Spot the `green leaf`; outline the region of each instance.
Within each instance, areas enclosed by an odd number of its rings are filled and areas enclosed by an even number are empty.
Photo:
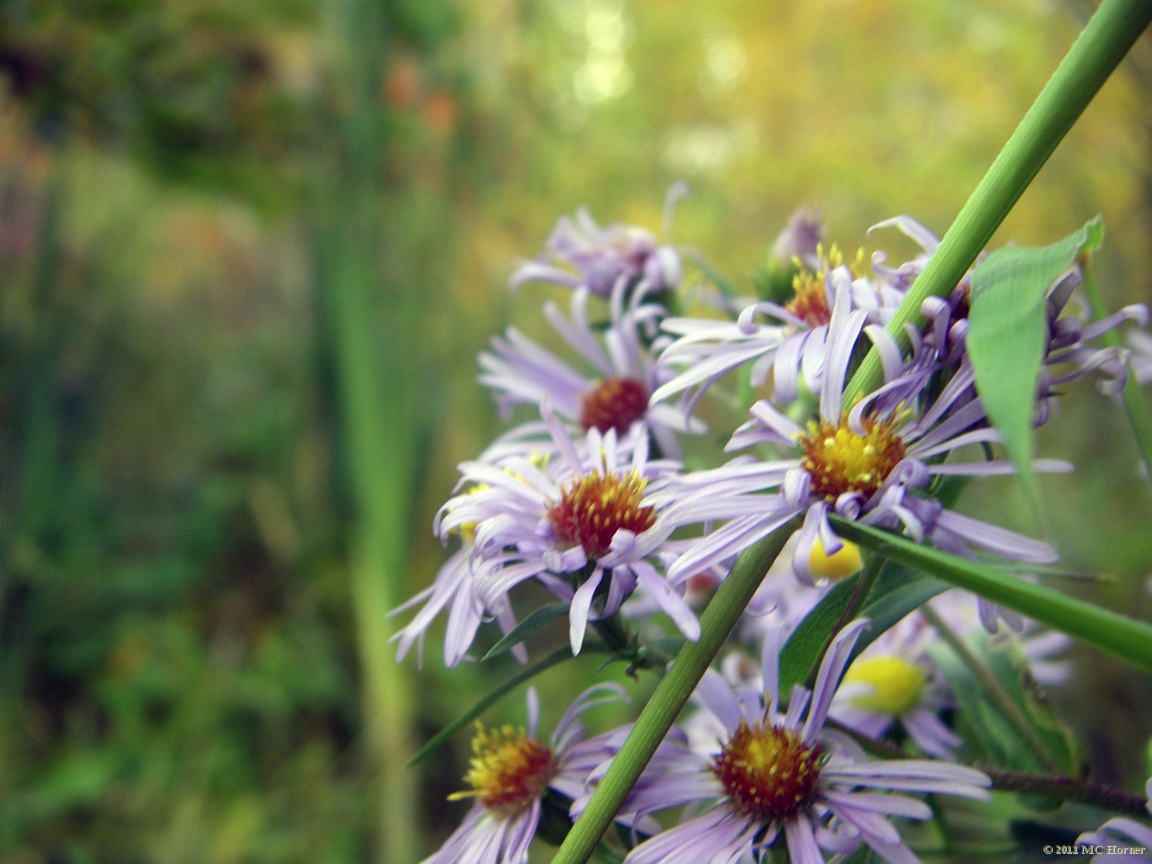
[[[785,643],[780,657],[780,694],[787,694],[795,684],[804,684],[821,660],[821,654],[852,595],[859,573],[835,585],[808,614]],[[859,616],[870,618],[872,625],[858,639],[854,653],[858,653],[880,635],[920,605],[948,588],[947,584],[889,560],[884,566]]]
[[[947,679],[957,702],[957,728],[976,760],[1005,770],[1047,772],[1054,766],[1069,776],[1079,776],[1083,760],[1081,750],[1067,728],[1062,725],[1031,676],[1027,659],[1016,642],[993,645],[987,633],[978,629],[966,637],[966,642],[1017,706],[1033,731],[1047,758],[1041,759],[1014,724],[988,696],[981,680],[947,645],[941,644],[931,649],[933,657]]]
[[[942,580],[971,591],[1046,625],[1107,651],[1127,662],[1152,672],[1152,625],[1101,608],[1038,584],[1032,584],[989,565],[960,558],[882,530],[832,516],[832,524],[838,535],[917,569],[934,574]]]
[[[488,661],[506,653],[540,629],[567,614],[569,608],[567,604],[557,602],[545,605],[535,610],[521,621],[507,634],[496,643],[483,657],[481,661]]]
[[[1040,368],[1045,356],[1048,333],[1046,297],[1049,289],[1083,252],[1099,247],[1104,230],[1099,216],[1073,234],[1048,247],[1011,247],[994,251],[973,273],[967,345],[976,379],[976,387],[990,420],[1002,436],[1009,455],[1016,465],[1031,501],[1039,502],[1031,468],[1034,407]]]

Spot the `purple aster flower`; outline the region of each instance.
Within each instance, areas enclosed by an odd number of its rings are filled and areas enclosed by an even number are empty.
[[[668,615],[688,639],[699,639],[699,623],[678,589],[665,580],[666,542],[676,527],[709,518],[692,512],[661,491],[680,466],[671,460],[649,460],[646,436],[620,440],[614,431],[588,430],[580,451],[545,403],[543,413],[558,455],[543,466],[526,457],[511,455],[497,465],[481,462],[464,463],[460,468],[468,492],[456,496],[444,505],[436,519],[435,530],[443,537],[467,527],[476,532],[469,567],[475,602],[498,614],[506,605],[508,591],[521,582],[535,578],[570,606],[570,637],[573,653],[580,652],[588,621],[612,616],[638,586]]]
[[[1138,822],[1132,819],[1120,817],[1111,819],[1102,824],[1096,831],[1083,834],[1077,839],[1077,845],[1102,847],[1102,851],[1091,859],[1092,864],[1117,864],[1117,862],[1141,862],[1147,864],[1152,861],[1152,826]],[[1145,784],[1145,790],[1148,801],[1147,810],[1152,817],[1152,777]]]
[[[769,371],[773,373],[772,401],[782,404],[796,400],[801,376],[812,391],[820,388],[831,331],[840,321],[859,320],[861,325],[881,326],[887,322],[904,296],[886,283],[858,276],[860,261],[853,265],[846,264],[835,246],[826,256],[822,251],[816,270],[803,265],[794,280],[794,298],[784,306],[767,300],[746,306],[735,322],[690,318],[667,318],[661,323],[664,330],[679,337],[664,350],[661,360],[685,368],[684,372],[656,390],[652,401],[659,402],[679,393],[684,393],[689,411],[706,389],[737,368],[751,363],[751,382],[758,387],[766,381]],[[758,324],[756,316],[767,316],[768,322]]]
[[[641,422],[664,454],[674,456],[680,453],[676,433],[701,431],[701,425],[692,423],[671,406],[649,404],[649,395],[676,373],[670,367],[656,360],[651,344],[641,331],[641,323],[663,312],[650,305],[625,310],[620,302],[612,302],[610,324],[605,328],[590,324],[587,312],[589,289],[580,287],[572,295],[570,317],[565,318],[553,302],[545,305],[544,315],[560,339],[582,356],[584,369],[577,369],[512,327],[503,338],[493,339],[491,351],[481,353],[478,359],[483,370],[479,380],[492,389],[505,416],[516,405],[529,404],[536,407],[548,396],[558,417],[585,430],[594,428],[604,433],[614,428],[618,436],[624,436],[635,422]]]
[[[952,705],[950,690],[946,681],[927,650],[936,637],[935,631],[913,612],[875,640],[849,665],[830,712],[832,717],[846,726],[868,737],[880,739],[898,724],[923,753],[936,758],[952,760],[961,740],[940,718],[941,711]]]
[[[510,279],[513,290],[528,281],[542,281],[574,288],[584,287],[594,294],[607,298],[619,293],[630,297],[656,295],[677,287],[682,277],[682,265],[679,252],[673,246],[659,242],[651,232],[635,226],[616,224],[601,227],[585,209],[580,209],[572,218],[564,217],[560,219],[547,242],[544,256],[519,265]],[[677,183],[670,188],[665,205],[665,235],[675,202],[686,193],[686,185]]]
[[[729,522],[704,537],[673,564],[668,576],[673,579],[728,560],[799,513],[805,514],[792,569],[804,582],[813,583],[813,555],[819,538],[821,554],[834,555],[844,546],[832,529],[829,515],[905,532],[914,539],[972,559],[978,550],[1025,563],[1049,563],[1057,559],[1055,551],[1047,544],[945,508],[938,500],[918,494],[935,478],[952,475],[977,477],[1010,474],[1016,470],[1011,461],[942,462],[938,460],[968,445],[999,442],[998,432],[987,426],[982,404],[972,397],[971,367],[961,368],[932,402],[916,410],[929,369],[905,370],[898,348],[882,329],[868,332],[879,350],[888,383],[843,413],[841,405],[848,364],[864,317],[855,312],[830,330],[818,419],[803,428],[763,399],[750,409],[751,419],[735,432],[726,449],[737,450],[766,445],[795,455],[770,461],[739,458],[722,467],[686,475],[677,482],[682,496],[707,502],[716,519],[726,507]],[[1063,461],[1036,460],[1036,471],[1067,471],[1072,467]],[[994,628],[996,607],[985,604],[985,623]]]
[[[624,697],[622,688],[612,684],[601,684],[584,691],[564,714],[546,745],[536,738],[540,703],[533,688],[527,692],[528,730],[506,725],[498,729],[486,729],[479,723],[472,744],[473,756],[465,779],[471,789],[449,796],[450,800],[469,798],[476,800],[461,824],[437,852],[425,859],[421,864],[527,864],[529,848],[540,822],[544,798],[551,790],[571,799],[583,792],[589,772],[618,749],[624,734],[616,731],[585,739],[580,716],[593,705]]]
[[[906,794],[941,793],[985,800],[990,780],[979,771],[949,763],[924,760],[873,761],[849,737],[824,728],[838,682],[866,620],[857,620],[838,634],[821,663],[813,691],[794,686],[785,711],[778,694],[780,633],[764,642],[761,689],[733,688],[711,669],[702,680],[695,697],[712,716],[720,732],[719,740],[704,753],[683,747],[677,760],[668,754],[633,792],[632,808],[643,813],[690,805],[691,818],[635,847],[625,859],[625,864],[697,864],[702,861],[761,861],[767,848],[783,842],[793,864],[824,864],[825,853],[850,854],[863,841],[884,860],[901,864],[917,861],[887,817],[895,816],[922,820],[932,817],[928,805]]]
[[[477,604],[472,596],[471,569],[470,561],[472,550],[469,542],[447,559],[438,572],[431,586],[420,592],[388,614],[394,615],[408,610],[420,604],[424,605],[410,623],[393,636],[391,641],[398,641],[397,662],[402,661],[414,643],[418,646],[418,663],[422,666],[424,637],[431,623],[442,610],[449,609],[444,654],[445,665],[452,668],[460,662],[474,639],[477,631],[486,618],[483,608]],[[504,632],[510,632],[516,624],[510,608],[505,605],[495,616]],[[516,646],[518,659],[526,660],[522,646]]]

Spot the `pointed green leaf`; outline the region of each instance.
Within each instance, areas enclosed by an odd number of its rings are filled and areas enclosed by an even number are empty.
[[[990,419],[1003,438],[1008,454],[1016,465],[1031,501],[1038,501],[1031,467],[1034,406],[1040,368],[1044,358],[1048,333],[1046,299],[1048,290],[1084,251],[1099,247],[1104,230],[1099,216],[1073,234],[1052,245],[1043,248],[1011,247],[994,251],[973,273],[967,345],[976,380],[976,387]]]
[[[1041,585],[1031,583],[986,564],[967,560],[915,542],[892,533],[832,516],[833,527],[838,535],[923,572],[930,572],[942,580],[971,591],[1046,625],[1107,651],[1127,662],[1152,671],[1152,625],[1096,606]]]
[[[787,694],[794,684],[803,684],[821,661],[820,654],[853,593],[859,573],[833,586],[797,627],[781,651],[780,668],[780,694]],[[869,618],[873,624],[858,639],[854,653],[859,653],[876,638],[927,600],[949,588],[946,583],[923,575],[890,560],[885,564],[859,616]]]
[[[495,644],[483,657],[481,661],[487,661],[502,655],[548,624],[566,615],[570,606],[566,604],[557,602],[546,605],[535,610],[521,621],[508,633]]]

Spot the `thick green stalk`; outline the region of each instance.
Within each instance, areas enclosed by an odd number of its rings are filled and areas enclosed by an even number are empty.
[[[839,536],[872,549],[880,554],[970,591],[1032,619],[1095,646],[1148,671],[1152,671],[1152,625],[1111,612],[1041,585],[1030,583],[982,564],[957,557],[875,528],[833,517],[834,528]]]
[[[1103,0],[1103,1],[968,200],[907,295],[886,329],[906,349],[908,345],[905,324],[911,323],[920,328],[926,323],[920,311],[923,301],[930,296],[946,296],[954,289],[1053,151],[1152,19],[1152,3],[1147,0]],[[845,390],[844,405],[849,408],[861,396],[878,387],[883,378],[878,352],[871,350]]]
[[[634,727],[590,801],[553,860],[553,864],[580,864],[587,861],[624,800],[663,739],[791,535],[799,525],[800,519],[796,518],[742,554],[731,572],[711,599],[701,618],[702,635],[700,641],[687,643],[641,713]]]

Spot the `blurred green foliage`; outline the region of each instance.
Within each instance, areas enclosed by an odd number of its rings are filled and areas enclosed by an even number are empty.
[[[335,180],[349,160],[332,125],[350,103],[347,32],[336,25],[349,3],[110,0],[3,3],[0,24],[0,860],[28,864],[114,862],[361,862],[380,854],[374,769],[365,756],[364,663],[357,640],[348,550],[355,500],[329,330],[317,291],[317,239],[334,226]],[[537,289],[509,299],[505,284],[514,261],[537,253],[557,217],[585,203],[597,219],[660,227],[662,198],[672,180],[688,178],[694,192],[676,209],[671,239],[694,247],[747,294],[766,247],[797,205],[819,206],[839,244],[900,247],[899,239],[864,237],[868,224],[907,211],[941,234],[1067,46],[1087,6],[1015,2],[940,3],[560,0],[539,3],[381,2],[384,30],[368,100],[383,143],[362,156],[379,174],[362,192],[378,226],[353,242],[382,298],[398,292],[419,314],[411,333],[437,368],[419,396],[435,425],[412,453],[411,545],[401,597],[427,585],[445,555],[424,528],[455,482],[454,463],[475,455],[498,429],[488,398],[475,383],[475,352],[505,323],[537,329]],[[1147,298],[1152,190],[1149,44],[1144,41],[1045,169],[997,238],[1044,245],[1102,212],[1109,232],[1096,266],[1111,302]],[[1112,605],[1146,604],[1139,584],[1152,565],[1152,542],[1141,529],[1152,515],[1123,426],[1104,397],[1083,392],[1072,433],[1040,441],[1047,455],[1075,458],[1082,473],[1049,481],[1051,532],[1074,567],[1101,567],[1118,579],[1102,596]],[[1111,706],[1112,740],[1083,708],[1074,722],[1107,778],[1132,782],[1122,748],[1144,746],[1138,717],[1152,716],[1150,699],[1111,672],[1086,685]],[[433,627],[412,722],[425,737],[481,695],[502,670],[444,673]],[[418,803],[429,852],[465,809],[441,802],[460,782],[468,744],[461,740],[410,773],[410,787],[390,790]],[[1008,521],[1028,519],[1023,503],[998,487],[974,506],[998,506]],[[541,681],[546,712],[572,695],[565,682]],[[365,325],[388,333],[386,302]],[[523,723],[518,696],[497,713]],[[1096,471],[1094,455],[1106,448],[1121,455]]]

